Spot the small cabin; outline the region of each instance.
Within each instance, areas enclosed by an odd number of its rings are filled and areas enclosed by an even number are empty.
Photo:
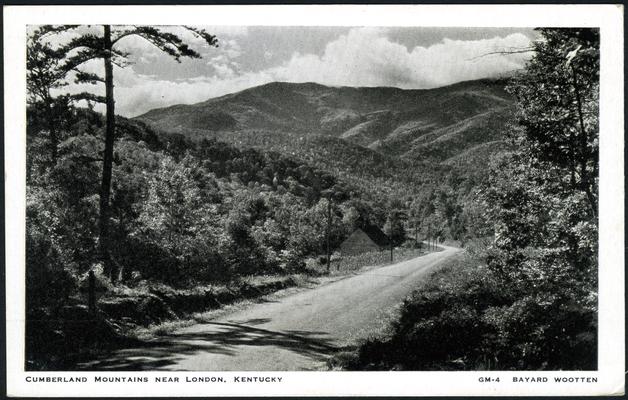
[[[377,226],[368,226],[370,227],[357,228],[340,246],[340,251],[342,256],[351,256],[376,251],[383,251],[389,244],[388,238]]]

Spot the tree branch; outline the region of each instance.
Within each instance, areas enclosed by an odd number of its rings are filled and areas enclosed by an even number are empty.
[[[506,55],[517,54],[528,53],[536,51],[536,48],[532,47],[527,47],[529,48],[515,48],[508,50],[504,50],[486,53],[469,59],[466,59],[466,61],[473,61],[478,59],[481,58],[492,55]]]
[[[201,57],[199,53],[192,49],[180,38],[174,34],[162,31],[156,28],[148,26],[136,26],[132,29],[120,33],[116,38],[111,41],[113,45],[123,38],[134,35],[139,36],[170,56],[179,62],[182,57],[197,58]],[[200,37],[211,46],[217,46],[217,40],[215,36],[211,35],[204,30],[190,27],[183,27],[198,37]]]
[[[93,34],[84,34],[78,37],[73,38],[66,44],[60,47],[63,51],[67,53],[73,50],[83,48],[88,48],[94,50],[103,50],[102,42],[102,38],[97,36]]]
[[[86,62],[96,58],[100,58],[104,57],[104,51],[100,50],[98,51],[91,49],[80,50],[77,54],[66,59],[65,65],[62,65],[62,69],[67,72],[74,70],[79,66]]]
[[[37,41],[45,37],[50,35],[59,33],[78,28],[80,25],[43,25],[33,33],[32,38]]]
[[[83,155],[75,155],[70,157],[71,160],[75,161],[94,162],[101,162],[104,160],[101,158],[97,158],[89,156]]]
[[[89,84],[104,83],[104,78],[102,78],[96,74],[92,73],[85,72],[75,68],[73,70],[76,74],[75,79],[75,83],[87,83]]]
[[[106,104],[106,98],[103,96],[96,95],[92,93],[86,92],[70,95],[70,98],[74,101],[87,100],[85,101],[92,102],[96,102]]]
[[[207,44],[208,45],[214,47],[218,47],[218,41],[216,36],[214,35],[209,34],[208,32],[203,29],[199,29],[194,27],[188,26],[182,26],[186,29],[191,32],[196,36],[202,38]]]

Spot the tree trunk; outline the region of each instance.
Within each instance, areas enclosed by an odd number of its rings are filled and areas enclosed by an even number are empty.
[[[110,254],[109,220],[110,218],[110,197],[112,174],[113,153],[115,134],[115,117],[114,98],[113,69],[111,57],[112,55],[111,29],[109,25],[104,25],[104,47],[105,53],[104,57],[105,73],[106,101],[106,119],[105,142],[103,169],[100,193],[100,207],[99,236],[100,252],[105,274],[109,276],[112,282],[115,283],[116,273]]]
[[[48,93],[45,103],[46,103],[46,111],[48,119],[49,131],[50,136],[51,158],[52,164],[55,165],[58,157],[58,137],[56,127],[54,112],[52,108],[54,104],[52,98]]]
[[[576,72],[572,64],[571,68],[575,95],[577,105],[579,128],[580,126],[580,162],[581,188],[586,193],[592,212],[594,218],[597,217],[597,201],[591,189],[589,174],[587,170],[588,148],[587,149],[588,140],[588,136],[585,128],[582,107],[582,101],[579,90]],[[592,179],[596,179],[594,175]]]
[[[90,270],[88,274],[88,308],[89,312],[92,316],[94,315],[96,311],[95,290],[95,278],[94,271]]]
[[[57,161],[58,155],[58,138],[55,125],[54,122],[51,122],[50,127],[50,132],[51,152],[51,156],[52,164],[55,165]]]

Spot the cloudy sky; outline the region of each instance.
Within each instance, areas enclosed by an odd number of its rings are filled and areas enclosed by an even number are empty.
[[[461,81],[505,74],[523,67],[529,54],[518,54],[481,56],[491,52],[527,47],[536,36],[533,30],[522,28],[417,28],[333,27],[228,27],[202,27],[217,36],[220,48],[209,48],[199,39],[177,28],[165,28],[181,35],[202,55],[202,59],[174,61],[141,38],[127,37],[118,42],[119,49],[130,51],[131,66],[115,69],[116,112],[127,117],[136,116],[154,108],[183,103],[190,104],[273,81],[310,82],[339,86],[393,86],[403,88],[432,88]],[[102,72],[102,63],[94,63],[84,68],[95,72]],[[74,85],[68,88],[72,91],[85,90]]]

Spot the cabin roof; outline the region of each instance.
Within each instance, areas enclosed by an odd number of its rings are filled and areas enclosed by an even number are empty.
[[[367,226],[361,227],[361,230],[376,244],[381,247],[383,246],[387,246],[389,242],[386,234],[380,229],[374,225],[369,225]]]

